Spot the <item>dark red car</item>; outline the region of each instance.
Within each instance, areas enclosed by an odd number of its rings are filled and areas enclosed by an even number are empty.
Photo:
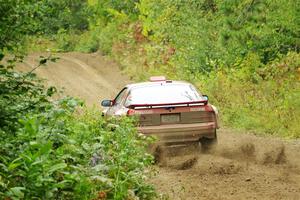
[[[218,112],[215,106],[208,103],[208,97],[202,94],[191,84],[187,82],[166,80],[164,77],[151,77],[150,82],[137,83],[127,85],[121,90],[114,100],[103,100],[101,105],[107,108],[102,113],[107,116],[118,116],[125,115],[129,116],[136,115],[139,120],[139,125],[138,130],[145,135],[156,135],[159,139],[159,143],[166,145],[177,145],[200,142],[203,149],[208,149],[217,142],[217,135],[216,131],[218,127]]]

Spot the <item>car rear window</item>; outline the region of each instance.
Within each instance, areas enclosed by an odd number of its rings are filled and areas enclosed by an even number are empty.
[[[203,100],[202,99],[202,97],[192,85],[188,84],[171,84],[165,83],[167,84],[162,84],[147,86],[140,87],[132,89],[129,94],[126,101],[125,105],[127,106],[135,104],[154,104],[175,103],[190,102]]]

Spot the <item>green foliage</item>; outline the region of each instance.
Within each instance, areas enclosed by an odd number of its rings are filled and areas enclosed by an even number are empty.
[[[200,73],[208,73],[217,67],[224,65],[230,67],[235,64],[237,58],[244,58],[248,53],[255,52],[260,56],[260,60],[265,64],[270,61],[275,59],[279,53],[285,54],[289,51],[299,51],[299,32],[297,28],[297,14],[299,10],[294,5],[294,1],[246,1],[178,1],[172,2],[164,0],[156,1],[147,0],[139,2],[140,18],[143,24],[143,34],[148,37],[157,44],[164,46],[168,45],[176,48],[176,53],[173,57],[170,63],[176,66],[180,66],[178,70],[189,74]]]
[[[40,0],[36,1],[30,0],[0,0],[0,52],[7,50],[11,52],[15,51],[22,45],[24,41],[29,35],[34,36],[50,36],[58,33],[61,37],[67,37],[62,34],[62,29],[64,33],[74,34],[74,31],[77,35],[81,32],[88,29],[89,23],[88,19],[93,13],[86,0]],[[70,44],[64,44],[65,50],[70,50]],[[59,40],[67,40],[63,38]]]
[[[77,30],[82,31],[88,29],[88,19],[90,11],[86,0],[41,0],[33,3],[34,11],[33,16],[34,14],[34,19],[33,28],[29,33],[36,34],[44,34],[48,35],[57,33],[60,29],[71,30]]]
[[[146,153],[146,148],[151,140],[137,133],[134,120],[126,118],[105,120],[98,111],[90,111],[78,110],[81,102],[69,97],[58,100],[50,100],[49,97],[55,92],[55,88],[46,89],[32,72],[26,73],[19,73],[6,66],[1,66],[0,77],[1,90],[0,97],[1,112],[0,137],[0,197],[15,199],[105,199],[120,199],[131,198],[150,199],[155,195],[152,186],[145,184],[144,168],[152,163],[152,156]],[[40,60],[38,67],[55,58],[47,57]]]
[[[32,16],[32,8],[29,1],[4,0],[0,0],[0,53],[5,49],[11,51],[17,48],[20,44],[24,38],[23,34],[27,32],[31,28]]]
[[[62,29],[60,29],[57,34],[57,35],[54,36],[56,40],[56,51],[65,52],[72,51],[74,50],[77,43],[80,37],[72,32],[67,32],[66,30]]]
[[[80,0],[60,1],[47,0],[39,1],[21,1],[12,0],[0,2],[0,23],[1,27],[0,32],[0,90],[0,198],[7,199],[150,199],[155,196],[152,186],[145,183],[144,169],[152,163],[152,156],[146,153],[146,148],[151,141],[144,136],[137,134],[134,119],[122,118],[106,120],[102,118],[100,113],[96,111],[87,111],[82,105],[81,101],[68,97],[56,100],[52,96],[57,92],[54,87],[46,88],[41,80],[33,73],[35,69],[57,59],[52,57],[41,57],[38,65],[30,71],[26,73],[17,72],[14,68],[15,62],[22,61],[24,57],[7,58],[3,63],[4,53],[7,49],[14,54],[14,50],[20,47],[27,34],[50,34],[58,33],[55,37],[47,36],[52,40],[57,40],[59,51],[69,51],[75,49],[79,40],[78,32],[87,28],[87,13],[88,7],[85,1]],[[87,44],[87,49],[97,50],[97,45],[92,49],[94,43]],[[120,14],[111,10],[116,14]],[[38,35],[33,36],[39,38]]]
[[[300,89],[299,78],[299,74],[298,70],[300,63],[300,59],[299,54],[293,53],[289,53],[287,56],[272,62],[267,65],[260,63],[258,56],[249,55],[241,64],[241,69],[226,69],[211,73],[208,78],[199,77],[196,82],[203,91],[210,96],[212,101],[221,109],[222,118],[225,124],[231,125],[240,128],[245,128],[249,130],[257,130],[269,134],[273,134],[293,138],[299,138],[300,125],[296,122],[300,120],[299,115],[300,111],[299,102]]]
[[[99,42],[98,35],[99,31],[97,30],[91,30],[84,33],[80,36],[80,38],[79,42],[77,42],[75,49],[77,51],[84,52],[88,53],[95,52],[99,49]]]
[[[42,112],[49,106],[49,102],[48,98],[55,92],[55,88],[51,87],[46,90],[45,89],[40,80],[36,78],[35,74],[31,71],[27,73],[23,73],[15,72],[13,69],[14,62],[19,58],[14,58],[16,59],[8,60],[8,66],[1,65],[0,68],[0,125],[1,129],[6,131],[15,130],[17,126],[19,118],[30,112]],[[41,57],[41,62],[36,66],[39,67],[44,64],[49,60],[55,60],[55,58],[48,57],[48,58]]]
[[[113,20],[115,16],[109,11],[112,10],[113,10],[120,13],[131,16],[133,18],[135,18],[137,15],[139,11],[137,8],[137,4],[139,3],[139,0],[103,0],[93,4],[96,10],[96,16],[100,18],[105,19],[106,22]]]
[[[112,8],[106,8],[104,17],[100,17],[96,24],[90,26],[90,35],[91,39],[94,39],[94,41],[90,43],[92,48],[95,50],[93,47],[97,47],[97,50],[99,49],[105,54],[109,54],[111,53],[113,48],[114,48],[114,44],[118,43],[120,41],[124,41],[128,34],[130,34],[128,29],[127,31],[127,25],[130,21],[130,20],[129,16],[122,11],[119,11]],[[85,46],[79,43],[77,49],[84,48]],[[83,37],[83,41],[85,41],[87,36],[88,35],[84,35]],[[96,12],[102,13],[98,9]],[[110,18],[106,18],[106,15],[110,16],[108,17]],[[103,11],[104,8],[99,9]],[[97,42],[97,45],[94,43]],[[102,4],[99,5],[102,6]],[[90,41],[90,39],[87,40]]]
[[[258,131],[270,134],[276,134],[288,137],[299,137],[300,128],[297,124],[299,113],[299,60],[299,8],[294,0],[283,1],[237,0],[207,0],[195,1],[141,0],[136,5],[138,12],[124,12],[117,7],[122,5],[116,0],[114,5],[108,3],[92,4],[97,9],[95,19],[90,22],[94,30],[99,30],[98,36],[99,48],[106,53],[110,53],[124,68],[133,79],[146,79],[152,75],[165,74],[171,79],[181,79],[193,82],[199,86],[200,90],[210,95],[211,102],[217,105],[221,111],[222,120],[226,125]],[[125,16],[128,20],[120,20],[120,16]]]
[[[224,45],[229,51],[228,53],[235,56],[240,56],[247,55],[248,52],[257,52],[260,56],[261,61],[266,64],[268,62],[275,59],[279,53],[286,54],[290,51],[299,51],[299,40],[296,36],[300,34],[297,28],[297,17],[299,10],[295,5],[295,1],[291,0],[287,1],[273,1],[226,1],[222,4],[220,4],[220,9],[222,16],[226,16],[223,21],[224,25],[221,34],[221,40]],[[230,50],[235,49],[235,52]]]

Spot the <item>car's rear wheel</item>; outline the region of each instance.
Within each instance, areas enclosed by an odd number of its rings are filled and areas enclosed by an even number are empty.
[[[217,143],[217,134],[215,129],[214,134],[214,138],[210,138],[204,137],[200,139],[201,149],[202,153],[203,151],[204,153],[213,151],[216,147]]]

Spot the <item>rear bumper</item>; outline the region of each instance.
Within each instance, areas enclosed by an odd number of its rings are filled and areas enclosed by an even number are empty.
[[[215,138],[216,136],[215,132],[217,127],[215,122],[209,122],[208,123],[204,123],[182,124],[173,124],[156,126],[152,126],[138,127],[138,131],[146,135],[151,135],[156,136],[159,138],[160,142],[167,143],[181,143],[194,142],[199,141],[200,138],[204,137],[211,138]]]

